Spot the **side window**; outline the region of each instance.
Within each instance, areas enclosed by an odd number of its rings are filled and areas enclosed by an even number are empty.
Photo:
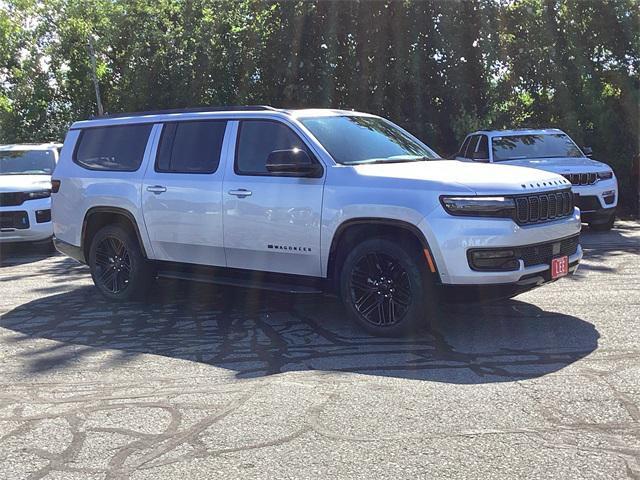
[[[480,135],[480,138],[477,146],[476,151],[478,154],[478,158],[488,160],[489,158],[488,143],[488,137],[485,135]]]
[[[140,166],[152,127],[151,124],[135,124],[129,125],[89,128],[82,131],[73,158],[74,162],[85,168],[96,170],[119,171],[136,171]]]
[[[312,159],[313,156],[300,137],[287,126],[279,122],[259,120],[245,120],[240,123],[235,163],[235,172],[240,175],[268,175],[266,164],[268,155],[275,150],[282,150],[298,148],[306,151]]]
[[[467,148],[471,138],[469,135],[464,141],[459,150],[456,156],[460,157],[464,157],[465,152]]]
[[[216,171],[219,164],[227,121],[194,121],[164,123],[156,160],[156,171],[161,172],[184,173],[212,173]]]
[[[464,157],[470,159],[473,157],[473,153],[475,150],[479,136],[477,135],[473,135],[470,139],[469,143],[465,152],[463,156]]]

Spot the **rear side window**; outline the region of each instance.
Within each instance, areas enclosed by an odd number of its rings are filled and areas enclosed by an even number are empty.
[[[484,159],[488,159],[489,157],[488,144],[488,139],[486,135],[481,135],[476,150],[479,153],[478,158]]]
[[[94,170],[119,171],[136,171],[140,166],[152,127],[151,123],[142,125],[129,125],[89,128],[82,131],[74,155],[74,162],[86,168]]]
[[[297,148],[306,151],[313,160],[314,157],[299,136],[292,131],[288,126],[274,121],[246,120],[241,123],[238,142],[235,169],[236,173],[243,175],[270,175],[265,166],[269,154],[275,150],[285,150]]]
[[[216,171],[219,165],[227,121],[189,121],[187,122],[176,122],[164,124],[156,161],[156,171],[178,173],[212,173]]]

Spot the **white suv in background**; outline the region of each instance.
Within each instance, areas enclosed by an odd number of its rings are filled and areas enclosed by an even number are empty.
[[[607,230],[613,227],[618,197],[618,189],[617,180],[611,167],[601,162],[590,159],[591,150],[588,146],[581,150],[568,135],[559,129],[523,129],[513,130],[479,131],[468,135],[465,139],[456,155],[456,159],[462,160],[493,163],[502,162],[511,165],[530,167],[561,174],[571,182],[576,199],[576,205],[580,208],[582,221],[589,224],[595,230]]]
[[[69,130],[53,180],[53,219],[56,248],[90,266],[95,285],[108,299],[125,300],[144,294],[156,276],[169,277],[304,293],[334,290],[341,296],[351,316],[370,333],[396,335],[431,320],[442,298],[452,294],[456,299],[512,296],[574,272],[582,256],[579,212],[574,206],[570,183],[562,176],[538,170],[502,165],[482,165],[440,159],[432,150],[409,133],[381,117],[351,111],[329,110],[281,110],[268,107],[238,107],[128,114],[77,122]]]
[[[51,176],[57,161],[60,144],[27,144],[5,145],[0,146],[0,243],[17,242],[31,242],[51,239],[53,232],[51,217]]]

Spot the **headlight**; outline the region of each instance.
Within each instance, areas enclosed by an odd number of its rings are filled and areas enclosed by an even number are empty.
[[[513,218],[515,211],[515,202],[513,198],[505,197],[464,197],[454,196],[450,197],[444,196],[441,199],[442,204],[446,211],[452,215],[478,216],[493,217],[508,217]]]
[[[40,190],[42,191],[26,192],[25,195],[26,200],[36,199],[47,198],[51,196],[51,190]]]
[[[597,173],[598,179],[603,180],[610,179],[613,177],[613,173],[610,169],[609,171],[605,171],[599,172]]]

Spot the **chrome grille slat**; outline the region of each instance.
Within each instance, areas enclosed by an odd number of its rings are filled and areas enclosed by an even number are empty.
[[[573,211],[573,196],[570,190],[548,192],[532,195],[515,197],[516,211],[516,222],[520,224],[533,224],[563,217],[571,215]]]

